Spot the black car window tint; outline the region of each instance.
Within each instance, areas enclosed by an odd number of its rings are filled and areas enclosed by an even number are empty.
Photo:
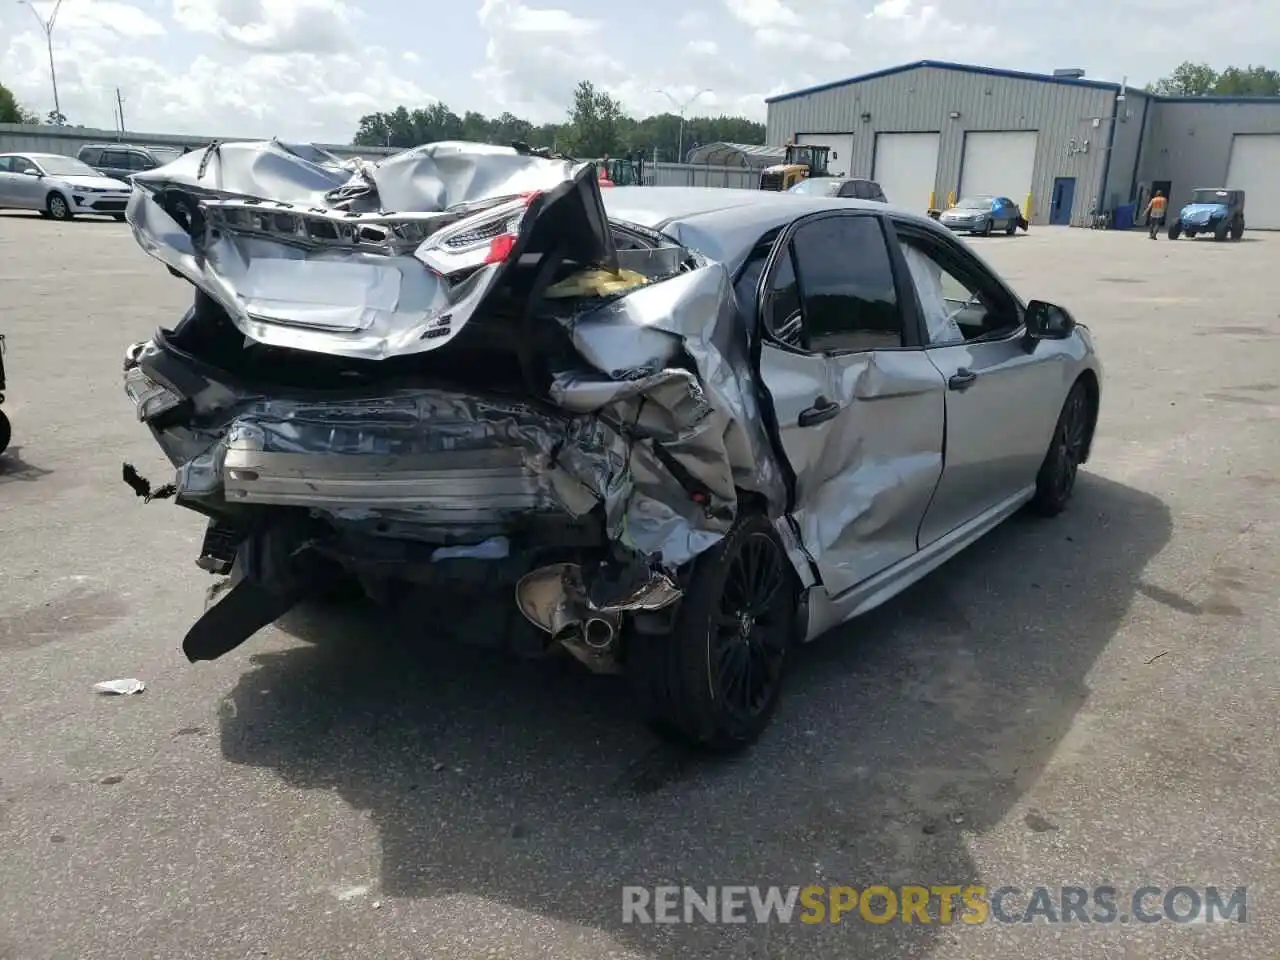
[[[792,239],[800,281],[807,345],[813,351],[855,351],[902,346],[903,330],[888,247],[878,218],[867,216],[826,217],[802,225]]]
[[[801,299],[793,262],[793,252],[790,246],[777,258],[770,282],[768,307],[766,318],[768,332],[779,341],[800,348],[807,348],[807,334],[804,328]]]

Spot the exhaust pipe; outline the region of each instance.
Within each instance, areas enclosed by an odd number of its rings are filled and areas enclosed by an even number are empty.
[[[616,634],[616,627],[612,620],[600,617],[590,617],[584,622],[582,635],[584,643],[593,650],[601,651],[607,649],[614,641]]]

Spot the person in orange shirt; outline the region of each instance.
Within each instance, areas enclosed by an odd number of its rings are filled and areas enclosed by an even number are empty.
[[[1150,239],[1156,239],[1158,229],[1164,225],[1167,207],[1167,200],[1164,196],[1162,191],[1157,190],[1146,207],[1146,214],[1148,221]]]

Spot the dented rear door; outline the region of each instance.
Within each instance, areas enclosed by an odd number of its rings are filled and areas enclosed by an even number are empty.
[[[859,211],[824,214],[799,222],[772,253],[761,288],[761,376],[771,398],[780,441],[793,474],[792,511],[805,547],[832,597],[917,552],[917,532],[942,472],[945,381],[904,328],[901,300],[880,218]]]

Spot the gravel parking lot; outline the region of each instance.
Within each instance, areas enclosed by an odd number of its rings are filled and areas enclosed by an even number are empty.
[[[187,306],[190,289],[140,252],[124,224],[0,215],[0,332],[6,335],[13,445],[0,471],[0,958],[493,957],[1103,958],[1274,958],[1280,938],[1280,754],[1275,731],[1280,695],[1280,502],[1277,498],[1280,320],[1275,294],[1280,235],[1250,234],[1240,243],[1149,241],[1144,234],[1034,228],[1026,235],[972,241],[1026,295],[1062,303],[1093,328],[1106,368],[1100,434],[1070,510],[1054,521],[1017,518],[885,608],[804,650],[775,724],[749,756],[712,764],[663,749],[634,720],[620,684],[562,665],[511,664],[482,649],[446,648],[364,616],[296,618],[216,662],[189,666],[178,648],[211,579],[194,566],[203,523],[167,503],[142,504],[119,479],[123,459],[162,479],[166,466],[120,390],[121,351]],[[664,884],[983,884],[990,888],[1114,884],[1123,899],[1140,886],[1248,886],[1247,923],[875,925],[850,914],[842,924],[624,925],[621,886]],[[147,681],[140,697],[96,697],[92,683],[124,676]]]

